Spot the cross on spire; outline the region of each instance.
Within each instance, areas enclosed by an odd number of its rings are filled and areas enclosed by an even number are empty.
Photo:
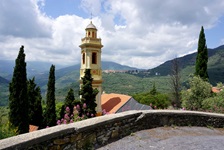
[[[90,18],[92,22],[92,11],[91,13],[91,18]]]

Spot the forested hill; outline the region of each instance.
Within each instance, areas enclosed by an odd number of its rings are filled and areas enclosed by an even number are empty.
[[[8,84],[10,82],[8,80],[0,76],[0,84]]]
[[[208,64],[208,73],[210,78],[210,82],[214,85],[217,81],[224,82],[224,77],[223,79],[224,73],[224,45],[223,45],[213,49],[208,49],[208,57],[209,55]],[[182,57],[177,58],[177,59],[179,63],[179,68],[187,74],[194,73],[194,67],[196,59],[197,54],[196,52]],[[172,63],[173,60],[169,60],[162,64],[157,67],[147,70],[153,75],[157,73],[161,76],[166,76],[170,74],[171,73]]]

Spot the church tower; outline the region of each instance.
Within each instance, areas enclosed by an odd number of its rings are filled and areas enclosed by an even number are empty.
[[[96,112],[102,112],[101,104],[102,84],[102,79],[101,60],[101,49],[103,46],[101,43],[101,39],[99,38],[97,38],[97,28],[92,24],[92,20],[89,25],[86,28],[86,33],[85,37],[81,39],[81,43],[82,42],[80,46],[81,50],[81,59],[80,78],[80,82],[82,77],[84,76],[85,69],[91,69],[91,74],[93,79],[92,86],[93,88],[97,88],[99,92],[96,97],[96,101],[97,105]],[[80,83],[80,87],[82,85],[81,81]]]

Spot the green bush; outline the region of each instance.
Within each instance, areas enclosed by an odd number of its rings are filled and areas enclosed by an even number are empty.
[[[61,110],[62,105],[63,107],[63,102],[56,102],[56,118],[59,119],[61,118],[60,114]]]
[[[9,123],[7,124],[0,125],[0,139],[2,139],[14,136],[18,135],[17,130],[18,129],[10,127]]]
[[[156,108],[161,109],[167,108],[171,103],[171,102],[167,94],[155,93],[157,94],[153,95],[148,92],[149,93],[140,93],[133,95],[133,98],[139,102],[139,103],[147,105],[152,106],[152,108]]]
[[[208,98],[204,100],[203,99],[202,106],[203,110],[206,111],[220,113],[224,113],[224,91],[220,91],[222,92],[216,94],[215,96]]]
[[[190,89],[188,90],[182,90],[181,92],[182,102],[182,106],[186,108],[186,109],[193,110],[198,110],[202,109],[202,104],[203,100],[212,96],[211,90],[212,86],[207,82],[201,79],[200,77],[195,76],[191,79],[190,84]]]

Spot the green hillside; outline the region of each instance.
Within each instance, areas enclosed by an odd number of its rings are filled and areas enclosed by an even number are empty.
[[[148,91],[152,88],[153,83],[155,83],[158,91],[168,93],[170,88],[169,82],[170,76],[169,78],[170,70],[172,65],[171,61],[168,61],[163,64],[153,69],[144,72],[151,73],[144,77],[143,78],[143,74],[144,70],[136,74],[124,73],[103,73],[103,90],[107,93],[116,93],[127,94],[131,95],[136,93]],[[76,100],[78,98],[79,84],[79,65],[74,65],[74,66],[63,68],[57,70],[57,65],[55,74],[56,76],[56,99],[59,101],[63,101],[68,92],[69,88],[74,88]],[[208,73],[210,78],[210,82],[214,85],[219,82],[224,82],[224,45],[214,49],[209,49]],[[194,73],[194,66],[196,58],[196,53],[191,54],[183,57],[178,58],[179,63],[180,63],[182,82],[186,84],[189,75]],[[42,94],[44,99],[45,99],[47,85],[48,79],[48,71],[36,74],[35,77],[37,85],[41,87]],[[8,87],[8,83],[4,78],[0,78],[0,105],[4,105],[7,104]],[[101,67],[105,70],[136,70],[136,68],[132,68],[127,66],[120,65],[116,63],[104,62]],[[161,75],[155,75],[156,72]]]
[[[4,106],[8,104],[8,83],[0,83],[0,106]]]
[[[102,85],[103,89],[104,92],[109,93],[114,93],[127,94],[131,95],[136,93],[149,91],[152,87],[152,86],[155,81],[157,88],[158,86],[158,91],[163,92],[167,92],[169,89],[167,85],[169,84],[169,77],[167,76],[156,77],[144,78],[139,77],[125,73],[103,73],[103,79],[104,81]],[[56,80],[56,99],[59,101],[63,101],[68,92],[69,88],[73,88],[75,92],[75,96],[77,100],[78,96],[79,86],[79,71],[74,71]],[[46,86],[40,88],[46,90]]]
[[[220,82],[224,83],[224,45],[223,45],[213,49],[208,49],[208,57],[209,55],[208,64],[208,71],[210,82],[211,84],[216,85],[216,83]],[[195,69],[194,67],[197,53],[192,53],[194,54],[191,54],[178,58],[177,59],[179,63],[179,66],[181,70],[182,77],[184,81],[188,78],[189,75],[194,73]],[[156,72],[157,73],[161,76],[166,76],[170,74],[171,72],[172,64],[172,60],[170,60],[162,64],[155,68],[148,70],[150,72],[149,76],[154,76]]]
[[[74,88],[76,98],[78,98],[79,84],[79,74],[80,64],[79,64],[60,69],[57,69],[57,65],[56,68],[55,74],[56,78],[56,82],[55,87],[56,85],[56,89],[55,96],[56,94],[56,99],[60,101],[64,100],[65,97],[70,88]],[[39,72],[35,75],[29,74],[28,78],[32,78],[34,75],[36,84],[41,87],[41,90],[43,99],[45,99],[46,92],[49,72],[47,71],[43,71],[46,70],[46,65],[50,65],[47,63],[38,63],[44,66],[45,66],[43,69],[36,67],[35,71],[39,68]],[[8,98],[8,83],[9,81],[4,78],[0,78],[0,91],[1,89],[0,98],[0,106],[3,105],[7,104]],[[102,69],[105,70],[128,70],[137,69],[135,68],[119,64],[112,62],[107,62],[103,61],[102,64]],[[7,67],[7,63],[11,68],[12,66],[12,61],[0,61],[3,62]],[[7,74],[8,78],[11,78],[10,72],[10,68],[8,71],[7,69],[5,74]],[[36,63],[32,63],[32,64],[27,66],[27,70],[32,70],[33,67],[29,68],[31,66]],[[11,70],[11,75],[12,73],[12,68]],[[30,62],[26,63],[29,64]],[[7,83],[4,82],[7,81]],[[4,83],[6,84],[1,84]]]

